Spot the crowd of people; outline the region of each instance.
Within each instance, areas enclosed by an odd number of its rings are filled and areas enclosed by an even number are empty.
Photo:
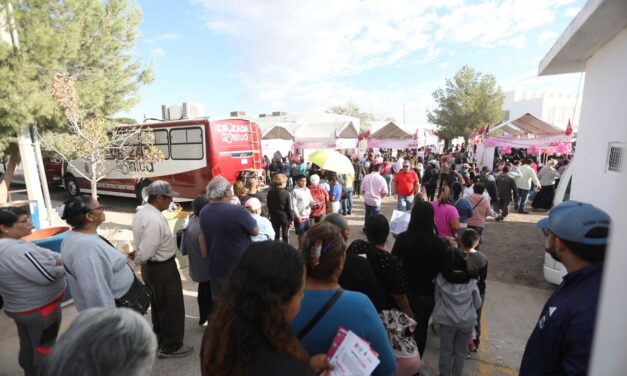
[[[86,367],[103,370],[92,374],[148,375],[155,357],[163,359],[189,356],[195,349],[184,342],[185,314],[181,278],[174,258],[177,248],[189,256],[189,275],[198,285],[199,325],[207,325],[200,349],[202,375],[313,375],[332,368],[327,354],[340,327],[353,332],[368,342],[381,360],[373,375],[419,375],[430,325],[439,334],[439,375],[461,375],[465,360],[481,347],[481,315],[486,296],[488,261],[480,249],[487,216],[505,220],[510,204],[523,214],[529,192],[537,189],[531,208],[549,208],[563,161],[549,160],[536,175],[532,159],[499,160],[493,170],[470,163],[462,153],[439,155],[406,151],[395,156],[370,154],[351,157],[355,174],[338,174],[304,163],[302,157],[287,170],[279,157],[267,164],[272,184],[266,195],[260,193],[255,175],[233,185],[224,177],[213,177],[204,195],[194,199],[188,225],[178,245],[162,213],[178,195],[166,181],[154,181],[147,189],[147,203],[136,212],[132,224],[135,249],[127,257],[140,267],[143,284],[135,276],[124,255],[97,233],[105,218],[104,208],[95,198],[73,197],[60,208],[61,217],[73,228],[62,243],[60,255],[20,239],[32,231],[27,211],[0,209],[0,293],[4,298],[4,309],[16,323],[21,342],[19,362],[27,375],[84,375]],[[590,352],[602,266],[610,223],[606,214],[590,205],[570,201],[555,208],[539,224],[547,237],[547,251],[569,270],[564,282],[547,304],[524,352],[521,375],[585,373]],[[380,211],[383,198],[395,194],[397,209],[410,215],[406,231],[399,234],[389,250],[390,222]],[[61,321],[60,304],[68,284],[80,315],[55,345]],[[367,239],[352,240],[347,218],[353,215],[353,195],[364,197],[363,231]],[[152,331],[142,317],[144,299],[149,299]],[[552,310],[557,304],[574,313],[551,319]],[[294,228],[297,241],[290,245],[289,231]],[[66,351],[82,360],[71,364]]]

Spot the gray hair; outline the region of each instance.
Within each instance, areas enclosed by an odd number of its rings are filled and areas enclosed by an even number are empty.
[[[211,179],[207,186],[207,196],[210,201],[220,200],[227,196],[227,193],[232,193],[231,186],[226,178],[218,176]]]
[[[136,312],[126,308],[92,308],[81,312],[68,329],[61,337],[46,360],[44,367],[47,376],[115,376],[119,375],[138,376],[150,376],[155,358],[157,346],[156,337],[147,321]]]
[[[324,217],[324,222],[328,222],[335,225],[340,228],[341,231],[344,231],[349,228],[349,226],[348,222],[345,217],[338,213],[333,213],[329,214]]]
[[[316,174],[314,174],[310,176],[310,180],[311,184],[316,185],[320,183],[320,177]]]

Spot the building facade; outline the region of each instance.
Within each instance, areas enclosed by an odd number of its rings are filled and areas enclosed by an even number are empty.
[[[581,98],[577,98],[577,93],[557,93],[522,91],[510,91],[505,93],[505,99],[503,103],[504,120],[514,120],[527,113],[529,113],[547,122],[563,129],[566,129],[569,119],[575,131],[578,128],[581,109]]]

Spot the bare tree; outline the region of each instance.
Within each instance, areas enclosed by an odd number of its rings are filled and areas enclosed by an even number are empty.
[[[119,127],[101,117],[95,116],[84,118],[82,114],[80,101],[77,92],[74,78],[66,74],[56,74],[52,86],[52,97],[63,109],[67,119],[68,134],[59,134],[47,133],[42,138],[45,144],[65,159],[72,168],[76,172],[82,177],[90,181],[91,194],[92,198],[97,198],[97,183],[116,167],[116,163],[106,162],[114,159],[117,163],[129,159],[139,160],[147,162],[156,162],[163,159],[163,152],[154,146],[154,134],[148,129],[141,126],[123,126]],[[140,173],[134,178],[141,179]]]

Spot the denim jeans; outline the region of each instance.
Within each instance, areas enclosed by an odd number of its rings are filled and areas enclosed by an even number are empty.
[[[394,176],[391,174],[384,174],[386,175],[382,175],[388,186],[388,192],[390,195],[392,191],[391,189],[392,181]]]
[[[380,206],[371,206],[367,204],[365,204],[365,218],[364,225],[369,219],[369,218],[379,213],[380,211]]]
[[[346,186],[345,191],[347,195],[347,198],[341,201],[341,213],[344,214],[351,213],[353,204],[353,197],[352,199],[353,188],[351,187],[347,187]]]
[[[403,196],[399,194],[397,196],[397,210],[401,211],[410,212],[412,207],[413,196]]]
[[[524,207],[527,200],[527,198],[529,194],[529,190],[523,189],[518,188],[518,194],[519,198],[517,203],[516,204],[516,208],[519,213],[524,211]]]

